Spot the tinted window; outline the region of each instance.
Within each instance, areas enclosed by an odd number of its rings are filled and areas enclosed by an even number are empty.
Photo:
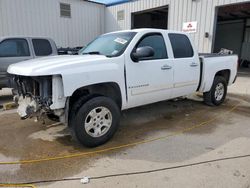
[[[0,57],[15,57],[30,56],[29,47],[27,41],[24,39],[9,39],[2,41],[0,44]]]
[[[167,52],[165,44],[164,39],[161,34],[154,34],[145,37],[138,43],[137,48],[140,47],[149,46],[153,48],[155,53],[153,57],[149,59],[162,59],[167,58]]]
[[[38,56],[46,56],[52,54],[52,49],[51,45],[49,41],[45,39],[33,39],[32,41],[34,49],[35,55]]]
[[[171,43],[175,59],[176,58],[184,58],[193,57],[194,54],[192,46],[190,42],[190,41],[187,36],[180,34],[169,34],[169,38]]]

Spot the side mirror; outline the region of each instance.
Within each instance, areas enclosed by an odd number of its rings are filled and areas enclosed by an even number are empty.
[[[131,57],[133,61],[138,62],[140,60],[146,59],[154,56],[155,53],[153,48],[149,46],[143,46],[145,47],[140,47],[136,49],[136,51],[131,54]]]

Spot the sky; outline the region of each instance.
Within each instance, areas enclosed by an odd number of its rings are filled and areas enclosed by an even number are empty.
[[[90,0],[92,1],[105,4],[108,5],[110,5],[118,3],[130,1],[128,0]]]

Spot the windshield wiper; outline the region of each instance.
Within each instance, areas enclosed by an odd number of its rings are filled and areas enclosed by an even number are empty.
[[[94,51],[90,52],[82,53],[84,55],[103,55],[98,51]]]
[[[90,52],[82,53],[82,55],[103,55],[109,58],[113,57],[113,56],[101,54],[99,51],[94,51]]]

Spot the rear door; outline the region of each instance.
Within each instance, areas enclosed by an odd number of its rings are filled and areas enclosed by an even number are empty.
[[[127,57],[126,64],[127,88],[128,94],[129,107],[132,107],[151,103],[163,100],[170,98],[172,90],[173,84],[173,76],[172,61],[168,57],[166,41],[161,33],[149,33],[142,36],[134,47],[133,52],[140,47],[149,46],[153,48],[155,53],[153,57],[135,62],[130,58],[132,57]]]
[[[174,78],[174,82],[173,97],[176,97],[188,95],[196,91],[199,84],[200,74],[200,67],[199,58],[197,52],[194,52],[192,44],[190,40],[185,34],[173,33],[169,33],[169,37],[172,47],[174,59],[173,58]]]
[[[15,63],[33,58],[30,52],[30,50],[29,45],[27,40],[22,38],[12,38],[10,39],[5,39],[0,42],[0,82],[1,88],[6,79],[7,69],[9,65]]]

